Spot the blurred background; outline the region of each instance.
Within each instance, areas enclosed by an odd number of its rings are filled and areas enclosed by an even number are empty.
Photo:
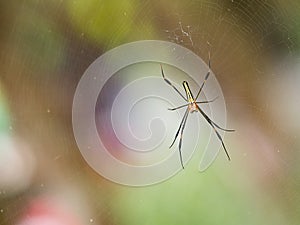
[[[249,224],[295,225],[300,223],[300,119],[300,102],[299,98],[300,78],[300,3],[296,0],[250,0],[162,0],[126,0],[48,1],[29,0],[25,1],[1,1],[0,68],[0,224],[34,225],[39,224],[112,224],[124,225],[145,224]],[[234,128],[237,132],[226,135],[225,142],[233,160],[229,163],[222,153],[208,170],[202,173],[196,170],[201,154],[193,158],[185,170],[163,183],[147,187],[135,188],[118,185],[106,180],[91,169],[83,159],[76,145],[72,130],[72,102],[76,87],[84,71],[95,59],[108,50],[125,43],[147,39],[154,39],[174,42],[190,49],[207,62],[209,50],[211,54],[212,68],[223,90],[227,108],[228,128]]]

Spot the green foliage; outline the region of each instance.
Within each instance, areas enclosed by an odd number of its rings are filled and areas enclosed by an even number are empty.
[[[155,32],[151,21],[144,21],[137,17],[137,11],[139,11],[139,5],[137,1],[133,0],[126,0],[118,1],[120,0],[100,1],[96,0],[78,1],[73,1],[69,0],[66,5],[66,9],[69,15],[71,21],[78,32],[86,37],[93,42],[101,46],[111,47],[123,43],[141,39],[150,39]]]
[[[194,225],[203,224],[216,225],[223,224],[233,225],[274,224],[283,224],[286,220],[280,213],[281,208],[274,204],[271,200],[260,195],[261,191],[249,177],[241,177],[237,172],[230,171],[226,174],[217,162],[204,173],[197,172],[197,160],[192,160],[184,171],[179,172],[177,175],[162,183],[147,187],[135,188],[121,187],[116,199],[113,204],[115,211],[116,218],[118,218],[118,224],[131,225],[149,225],[153,224],[160,225],[180,225],[185,224]]]
[[[68,1],[67,8],[72,21],[79,31],[89,38],[98,43],[105,44],[109,43],[113,38],[115,42],[121,42],[125,40],[128,35],[130,31],[134,21],[133,16],[135,6],[133,1],[127,0],[121,0],[123,1],[116,0],[106,1],[90,0],[85,1]]]

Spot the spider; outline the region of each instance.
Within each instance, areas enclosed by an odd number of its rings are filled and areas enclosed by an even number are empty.
[[[211,100],[205,101],[197,101],[198,98],[211,72],[210,53],[209,56],[209,63],[208,61],[209,70],[206,75],[204,80],[195,98],[194,97],[187,81],[183,81],[182,84],[186,94],[185,98],[180,91],[171,83],[171,81],[166,78],[164,72],[162,65],[160,63],[162,78],[163,76],[164,81],[174,89],[187,103],[187,104],[182,105],[175,108],[170,108],[168,109],[173,111],[185,107],[187,107],[184,115],[181,121],[178,129],[175,135],[175,137],[172,143],[169,148],[171,148],[174,144],[180,132],[179,149],[180,162],[182,167],[184,170],[184,164],[183,164],[181,148],[182,144],[182,139],[183,133],[189,113],[200,112],[201,114],[214,130],[218,138],[221,142],[228,159],[230,162],[230,157],[221,136],[217,130],[216,128],[228,132],[232,132],[235,130],[229,129],[225,129],[221,127],[210,119],[204,111],[200,108],[198,104],[209,103],[214,101],[218,98],[217,97]]]

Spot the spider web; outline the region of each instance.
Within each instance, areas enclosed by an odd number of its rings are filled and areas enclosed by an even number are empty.
[[[142,1],[138,4],[134,2],[131,7],[136,9],[136,17],[132,17],[131,24],[135,24],[136,30],[132,29],[126,32],[128,39],[122,39],[123,42],[139,39],[153,39],[153,35],[139,34],[137,30],[150,24],[158,31],[159,38],[174,42],[192,50],[206,62],[210,51],[212,68],[224,92],[227,110],[227,126],[236,130],[234,134],[226,134],[224,141],[232,157],[231,163],[221,153],[211,171],[224,191],[219,195],[207,197],[206,190],[217,188],[205,178],[212,173],[191,175],[187,169],[188,176],[179,176],[162,187],[162,192],[149,195],[147,191],[152,189],[127,191],[126,201],[123,195],[118,202],[115,197],[125,190],[102,181],[98,183],[94,175],[89,174],[85,164],[80,162],[80,157],[71,157],[73,144],[71,131],[65,131],[62,127],[70,108],[60,111],[67,103],[66,95],[71,96],[74,90],[67,87],[75,87],[85,67],[102,53],[99,48],[107,49],[112,46],[94,46],[84,31],[77,33],[66,25],[69,18],[65,17],[62,4],[49,7],[38,1],[23,2],[19,7],[15,4],[4,9],[8,12],[18,7],[17,14],[40,35],[23,37],[19,26],[12,26],[8,37],[4,38],[3,55],[5,66],[15,67],[12,62],[18,53],[15,49],[26,49],[20,60],[21,69],[10,68],[7,74],[28,74],[24,79],[20,75],[16,83],[13,76],[7,76],[3,73],[5,85],[14,83],[12,95],[16,100],[19,92],[29,99],[33,99],[35,93],[39,93],[43,102],[41,108],[45,106],[44,114],[32,112],[39,100],[26,103],[25,112],[22,104],[24,96],[11,103],[15,116],[16,130],[25,117],[34,116],[25,123],[25,131],[29,132],[27,125],[35,124],[39,133],[47,131],[49,143],[59,143],[60,152],[51,152],[57,145],[43,150],[45,143],[35,137],[31,137],[37,144],[40,155],[44,155],[53,165],[53,171],[45,172],[43,167],[39,180],[23,191],[16,194],[9,193],[9,189],[0,188],[0,223],[11,224],[22,214],[22,204],[37,192],[58,191],[47,184],[47,180],[58,176],[69,185],[62,193],[70,191],[69,186],[82,188],[89,197],[89,201],[94,209],[86,223],[97,223],[97,219],[104,224],[141,224],[141,214],[152,224],[157,224],[151,213],[162,217],[165,224],[174,224],[174,216],[170,217],[169,205],[181,205],[180,209],[173,209],[183,215],[223,215],[225,209],[217,206],[220,201],[238,203],[226,212],[226,218],[237,219],[230,224],[246,224],[238,218],[245,218],[251,224],[296,224],[299,220],[300,183],[299,170],[299,135],[300,131],[299,120],[299,74],[299,19],[300,5],[298,1],[268,0],[204,0]],[[55,41],[50,46],[52,50],[57,42],[63,43],[68,56],[61,72],[57,77],[48,70],[47,56],[54,65],[59,64],[64,54],[58,51],[51,51],[52,55],[47,53],[45,36]],[[51,37],[56,31],[47,28],[36,31],[36,22],[42,18],[50,19],[50,28],[55,22],[54,17],[59,18],[55,21],[60,23],[58,35]],[[198,210],[193,201],[186,201],[187,198],[211,200],[212,207],[206,206]],[[119,32],[111,33],[109,37],[113,40],[118,38],[125,29],[120,26]],[[56,171],[63,161],[70,170]],[[41,46],[31,46],[27,41],[32,38]],[[2,22],[5,28],[13,22],[7,19]],[[201,224],[200,219],[196,218],[188,224]],[[49,96],[49,91],[52,87],[58,94]],[[158,202],[162,202],[163,209],[157,213]],[[46,120],[51,122],[45,128],[40,124]],[[176,191],[176,199],[171,193],[170,186]],[[221,224],[211,217],[210,224]],[[110,18],[104,18],[105,25],[111,23]],[[29,68],[24,72],[25,63],[30,63]],[[235,197],[229,198],[231,191],[236,193]],[[123,16],[128,17],[131,13],[124,11]],[[54,115],[57,104],[60,112]],[[153,197],[150,201],[144,197],[148,195]],[[36,54],[42,49],[44,55]],[[36,75],[47,74],[43,78]],[[39,62],[39,68],[33,67]],[[213,211],[204,211],[206,207]],[[118,215],[116,209],[123,212]],[[200,162],[196,156],[195,163]],[[35,121],[39,114],[39,122]],[[245,202],[240,208],[241,201]],[[211,185],[208,189],[202,188]],[[9,49],[15,45],[14,50]],[[31,82],[32,86],[26,87]],[[39,15],[36,20],[35,14]]]
[[[236,158],[249,165],[248,169],[256,171],[260,180],[268,178],[270,182],[268,187],[275,186],[274,197],[285,182],[289,183],[289,191],[279,194],[286,202],[285,208],[289,208],[288,204],[297,205],[290,198],[300,199],[293,189],[300,186],[300,177],[295,174],[288,182],[285,175],[296,169],[295,159],[299,159],[299,155],[296,150],[299,144],[298,140],[300,127],[294,123],[298,120],[296,114],[300,114],[300,107],[295,106],[299,100],[297,92],[300,86],[298,77],[299,71],[299,43],[295,28],[299,27],[297,20],[297,10],[300,5],[290,0],[287,4],[283,1],[232,1],[190,1],[183,5],[179,3],[175,4],[167,15],[177,19],[169,26],[164,31],[170,41],[185,46],[207,61],[209,51],[211,55],[212,69],[215,73],[223,89],[228,112],[228,126],[236,128],[236,134],[226,134],[224,139],[231,143],[231,135],[240,140],[237,148],[232,145],[229,149]],[[296,213],[293,209],[286,217],[297,218]],[[260,162],[254,163],[257,167],[250,166],[252,160],[259,160]],[[283,103],[283,107],[278,108],[278,100]],[[295,158],[291,160],[291,154]]]

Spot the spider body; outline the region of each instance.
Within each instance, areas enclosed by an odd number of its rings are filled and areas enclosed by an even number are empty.
[[[188,106],[189,112],[192,113],[199,111],[198,109],[198,105],[194,102],[192,104],[191,102]]]
[[[183,81],[182,84],[186,94],[185,98],[181,93],[165,76],[162,65],[160,65],[161,67],[161,73],[163,78],[165,82],[173,88],[187,103],[187,104],[179,106],[178,107],[169,109],[170,110],[175,110],[180,109],[186,107],[186,110],[178,129],[175,135],[175,137],[172,143],[169,148],[171,148],[175,142],[180,132],[179,148],[179,152],[181,165],[184,170],[184,166],[182,158],[182,154],[181,150],[183,133],[189,113],[200,112],[200,113],[210,125],[212,127],[216,134],[218,138],[221,142],[224,150],[227,156],[228,160],[230,160],[230,157],[220,134],[219,133],[216,128],[217,128],[224,131],[231,132],[235,130],[233,130],[225,129],[221,127],[209,118],[204,111],[200,108],[198,104],[207,103],[213,102],[213,101],[217,99],[217,97],[212,100],[204,101],[197,101],[198,98],[202,90],[204,85],[210,74],[211,67],[210,66],[210,59],[209,62],[209,70],[206,75],[204,80],[196,96],[196,98],[194,98],[193,94],[189,86],[187,81]]]
[[[198,106],[196,102],[190,89],[187,81],[183,81],[182,85],[186,93],[188,103],[189,101],[188,107],[188,111],[191,113],[199,111],[198,108]]]

